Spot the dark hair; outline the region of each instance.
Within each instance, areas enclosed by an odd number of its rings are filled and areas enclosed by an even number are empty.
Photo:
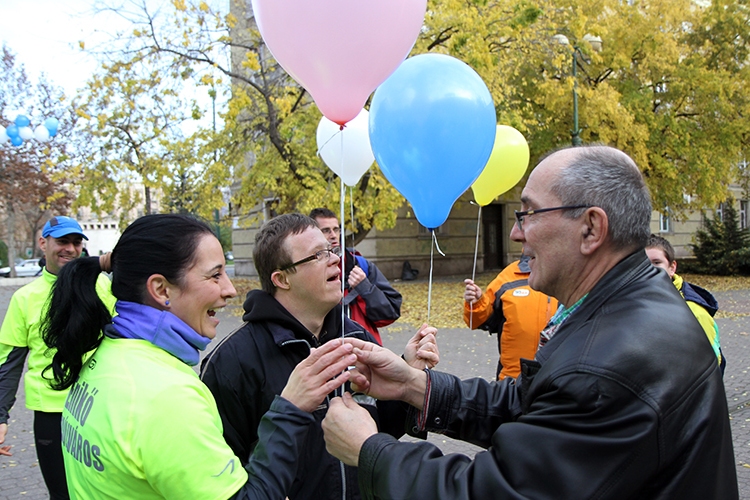
[[[301,233],[311,227],[318,227],[316,221],[310,217],[297,213],[291,213],[278,216],[265,223],[256,235],[253,256],[254,262],[260,281],[262,289],[271,295],[275,295],[275,289],[271,277],[274,271],[292,263],[291,255],[284,244],[288,236]],[[297,271],[290,268],[289,272]]]
[[[316,208],[311,211],[309,215],[311,219],[322,218],[336,218],[338,221],[338,216],[334,212],[327,208]]]
[[[645,249],[652,248],[656,248],[660,249],[664,252],[669,264],[672,264],[675,260],[675,251],[673,247],[669,241],[662,237],[654,234],[651,234]]]
[[[141,217],[125,229],[111,255],[112,279],[112,293],[117,300],[144,303],[146,296],[146,282],[151,275],[160,274],[173,284],[181,286],[185,273],[195,261],[195,253],[202,235],[215,235],[209,225],[193,216],[178,214],[154,214]],[[51,369],[54,377],[53,388],[61,390],[71,386],[77,378],[83,365],[83,355],[99,345],[102,335],[101,331],[111,320],[110,313],[96,293],[96,283],[101,271],[98,257],[76,259],[63,266],[53,287],[48,306],[48,312],[42,320],[42,337],[49,348],[56,349],[52,363],[45,371]]]

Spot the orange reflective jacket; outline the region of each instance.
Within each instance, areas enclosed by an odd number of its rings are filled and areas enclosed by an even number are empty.
[[[498,380],[508,377],[516,378],[520,373],[520,358],[533,359],[538,346],[539,334],[554,314],[558,306],[558,300],[531,289],[528,284],[529,270],[525,260],[510,263],[489,285],[486,291],[474,305],[464,302],[464,320],[468,327],[471,323],[472,327],[486,330],[492,333],[500,332],[498,344],[500,356]]]

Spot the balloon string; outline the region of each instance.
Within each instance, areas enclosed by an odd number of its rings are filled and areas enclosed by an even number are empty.
[[[335,132],[329,139],[318,148],[316,152],[316,156],[320,157],[321,156],[321,152],[329,142],[335,138],[339,134],[343,136],[343,132],[344,126],[341,126],[339,130],[340,131]],[[342,157],[342,164],[343,162],[343,155]]]
[[[431,298],[433,278],[434,256],[434,249],[437,248],[437,250],[442,256],[446,256],[445,255],[440,248],[437,239],[436,235],[433,229],[430,229],[432,237],[432,241],[430,257],[430,268],[428,286],[428,301],[427,322],[429,323],[431,312]]]
[[[355,224],[353,204],[353,187],[349,185],[350,207],[350,218],[352,225],[353,229],[351,237],[352,237],[352,248],[355,249],[355,233],[354,228],[356,227]]]
[[[431,231],[432,233],[433,240],[438,252],[444,257],[445,257],[445,253],[441,250],[438,244],[437,238],[435,233],[433,232],[435,231]]]
[[[478,211],[478,218],[477,222],[476,235],[474,257],[472,275],[472,282],[476,281],[475,280],[475,276],[476,272],[478,251],[479,237],[481,218],[482,207],[480,204]],[[470,321],[469,326],[471,331],[473,328],[473,302],[470,302]]]
[[[430,266],[428,284],[428,300],[427,323],[429,324],[430,320],[431,308],[431,295],[432,291],[433,269],[433,259],[435,243],[434,231],[431,228],[431,232],[433,236],[430,255]]]
[[[345,271],[346,264],[345,229],[344,219],[345,209],[345,186],[343,178],[344,166],[344,157],[343,153],[344,147],[344,137],[342,132],[341,137],[341,169],[342,175],[340,178],[340,240],[339,240],[341,252],[341,301],[341,338],[345,339],[345,317],[346,317],[344,301],[346,272]],[[339,387],[343,398],[344,386]]]

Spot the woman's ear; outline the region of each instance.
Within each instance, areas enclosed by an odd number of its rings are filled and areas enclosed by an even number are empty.
[[[169,309],[169,305],[170,293],[172,286],[164,276],[159,274],[154,274],[147,279],[146,286],[147,296],[146,298],[151,306],[164,310]]]
[[[277,270],[272,273],[271,278],[272,282],[276,288],[287,290],[290,288],[290,285],[285,272]]]

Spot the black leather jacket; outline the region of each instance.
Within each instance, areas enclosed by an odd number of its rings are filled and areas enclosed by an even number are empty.
[[[719,368],[704,332],[667,276],[652,266],[641,250],[624,259],[604,276],[533,361],[522,359],[522,376],[491,384],[479,378],[462,382],[454,376],[433,372],[426,428],[489,448],[472,459],[457,454],[445,456],[430,443],[407,444],[379,433],[366,441],[359,456],[359,481],[363,498],[485,499],[490,498],[573,499],[738,499],[738,490],[726,397]]]

